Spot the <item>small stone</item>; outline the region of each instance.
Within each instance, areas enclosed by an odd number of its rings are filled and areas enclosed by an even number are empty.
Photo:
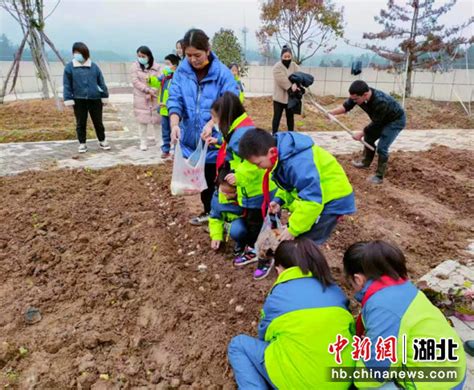
[[[257,322],[256,321],[252,321],[251,325],[253,326],[251,327],[256,327],[257,326]]]
[[[42,318],[41,313],[39,309],[34,307],[29,307],[25,312],[24,316],[25,322],[29,325],[31,325],[39,322]]]
[[[238,313],[243,313],[244,311],[244,310],[243,306],[239,305],[238,304],[235,308],[235,311]]]
[[[226,288],[230,288],[232,285],[229,283],[225,285]]]
[[[174,378],[171,380],[170,387],[173,388],[178,388],[181,382],[180,379],[176,378]]]
[[[196,254],[196,251],[191,251],[187,253],[187,256],[192,256]]]
[[[204,292],[205,290],[206,289],[202,286],[201,285],[198,289],[199,291]]]
[[[235,298],[233,298],[229,301],[229,305],[233,305],[236,301]]]
[[[208,267],[207,266],[207,265],[200,263],[202,264],[199,264],[197,268],[198,270],[198,271],[202,272],[206,271]]]
[[[217,303],[215,302],[211,302],[211,306],[214,307],[218,306],[217,305]]]
[[[192,278],[192,281],[196,283],[199,281],[195,278]]]
[[[176,252],[180,255],[183,254],[183,250],[181,249],[180,249]]]
[[[215,274],[214,276],[216,280],[219,280],[220,279],[220,275],[219,274]]]

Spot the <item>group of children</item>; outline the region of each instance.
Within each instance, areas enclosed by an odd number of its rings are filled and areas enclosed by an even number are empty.
[[[356,322],[349,311],[347,298],[332,276],[327,261],[318,246],[327,240],[342,216],[356,212],[354,192],[345,172],[334,156],[315,144],[310,137],[294,132],[272,134],[256,127],[236,95],[228,91],[213,103],[211,112],[214,123],[222,139],[204,131],[201,137],[219,148],[216,177],[217,189],[213,198],[209,223],[212,249],[217,250],[224,244],[228,234],[235,242],[233,264],[238,267],[257,262],[254,279],[263,279],[274,266],[278,276],[264,304],[258,328],[258,338],[242,335],[232,338],[228,348],[228,356],[239,389],[340,389],[372,387],[418,389],[462,389],[466,375],[466,362],[461,340],[442,314],[408,278],[405,257],[398,247],[383,241],[358,242],[348,248],[342,260],[346,277],[363,309]],[[280,214],[282,207],[290,211],[287,225],[279,233],[280,245],[266,258],[260,258],[255,250],[255,243],[265,218]],[[383,375],[396,371],[410,371],[424,368],[432,370],[454,369],[457,375],[439,382],[407,376],[388,377]],[[348,377],[341,381],[331,377],[331,369],[339,366],[349,370],[364,368],[380,375],[369,378]],[[426,360],[421,341],[432,340],[445,357]],[[448,360],[447,344],[452,346]]]

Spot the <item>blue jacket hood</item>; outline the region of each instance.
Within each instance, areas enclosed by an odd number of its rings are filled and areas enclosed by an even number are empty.
[[[278,154],[278,159],[281,161],[285,160],[303,151],[311,148],[314,144],[313,140],[308,136],[293,132],[287,132],[283,133],[277,133],[275,136],[277,142]]]

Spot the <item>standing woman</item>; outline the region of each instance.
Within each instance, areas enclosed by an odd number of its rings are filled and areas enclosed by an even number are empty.
[[[158,92],[153,88],[149,86],[149,80],[151,76],[159,77],[160,67],[154,60],[151,50],[146,46],[140,46],[137,50],[137,59],[132,66],[131,71],[131,75],[133,87],[133,100],[134,114],[139,124],[140,150],[147,151],[147,135],[148,125],[152,126],[156,144],[159,145],[161,141],[160,132],[158,125],[161,121],[161,117],[158,115],[157,108],[158,106],[156,97]]]
[[[294,115],[292,111],[288,110],[287,106],[288,104],[288,90],[297,91],[297,85],[290,82],[288,77],[295,72],[299,71],[299,67],[296,63],[292,61],[292,51],[288,46],[284,45],[281,51],[281,61],[276,63],[273,68],[274,87],[273,98],[273,109],[272,132],[275,135],[278,131],[283,111],[285,111],[288,131],[294,131]]]
[[[176,48],[176,54],[182,61],[184,58],[184,54],[182,44],[183,39],[181,39],[177,41],[175,46]]]
[[[239,92],[238,87],[231,72],[217,57],[211,50],[208,36],[200,29],[191,29],[185,35],[182,41],[183,48],[186,58],[176,70],[170,89],[167,104],[170,119],[172,143],[176,143],[179,139],[184,158],[188,158],[196,149],[201,139],[201,134],[203,130],[208,133],[214,132],[217,136],[211,116],[211,107],[214,101],[228,91],[238,96]],[[211,205],[212,196],[215,189],[216,163],[217,150],[214,146],[210,146],[206,155],[205,175],[208,188],[201,193],[201,199],[203,206],[203,213],[193,218],[190,223],[194,225],[201,225],[207,223]]]
[[[83,42],[75,42],[72,48],[73,60],[66,65],[63,76],[63,91],[64,103],[66,107],[73,107],[76,120],[76,131],[79,143],[78,153],[83,153],[87,152],[86,140],[87,134],[87,120],[88,112],[91,117],[99,143],[99,147],[108,151],[110,147],[105,138],[105,130],[102,118],[103,105],[107,103],[109,94],[100,68],[90,60],[90,55],[88,47]]]

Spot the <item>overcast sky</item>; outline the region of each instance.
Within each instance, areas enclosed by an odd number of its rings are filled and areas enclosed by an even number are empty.
[[[181,38],[187,29],[193,27],[201,28],[211,37],[221,27],[230,28],[235,31],[242,43],[242,26],[249,28],[247,49],[258,49],[255,33],[259,26],[260,1],[256,0],[206,0],[202,1],[184,0],[62,0],[55,12],[46,22],[46,31],[57,47],[68,50],[74,41],[84,41],[92,49],[112,50],[121,54],[134,53],[136,48],[141,45],[147,45],[154,50],[161,52],[172,50],[177,39]],[[386,4],[388,0],[334,0],[338,6],[344,6],[345,24],[345,36],[353,41],[361,41],[363,31],[380,31],[380,26],[374,21],[374,17]],[[443,20],[448,25],[464,20],[474,14],[474,0],[459,0],[451,14]],[[18,43],[21,39],[21,31],[12,18],[0,9],[0,33],[5,33],[13,42]],[[354,49],[339,41],[336,53],[354,53]],[[44,0],[46,5],[45,14],[56,4],[56,0]],[[465,35],[473,35],[473,28]],[[395,0],[402,3],[407,0]]]

